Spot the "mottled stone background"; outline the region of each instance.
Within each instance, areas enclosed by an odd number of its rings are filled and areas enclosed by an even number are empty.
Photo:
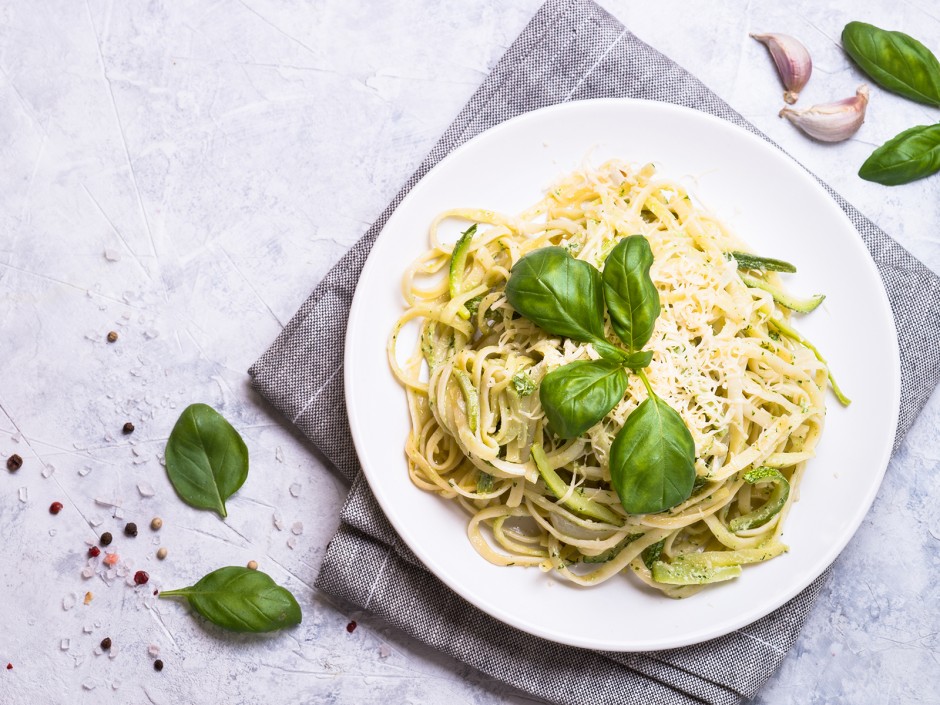
[[[6,1],[0,4],[0,458],[18,452],[26,462],[16,475],[0,468],[0,703],[520,703],[529,701],[359,614],[346,614],[310,589],[346,490],[309,447],[250,391],[245,373],[321,277],[378,214],[537,8],[538,1],[418,2],[220,0],[216,2]],[[906,30],[940,51],[940,11],[932,0],[744,1],[662,0],[650,3],[603,1],[636,34],[686,67],[934,269],[940,272],[940,176],[894,190],[861,181],[854,173],[871,149],[906,127],[940,120],[940,112],[874,89],[867,122],[853,140],[833,147],[808,140],[776,116],[782,92],[765,49],[746,36],[749,31],[781,31],[800,36],[815,58],[815,73],[800,105],[850,96],[862,79],[838,47],[840,28],[855,18]],[[844,554],[795,648],[757,700],[761,704],[940,702],[940,550],[940,398],[936,393],[891,465],[875,506]],[[180,410],[195,400],[215,405],[240,429],[251,451],[252,473],[231,502],[228,521],[188,508],[175,497],[160,466],[165,440]],[[302,627],[271,637],[229,636],[190,617],[183,605],[154,601],[150,588],[187,585],[214,567],[251,560],[298,595],[305,617]],[[112,530],[121,560],[115,575],[81,576],[88,544],[103,530]],[[126,576],[142,568],[152,575],[147,588],[129,588]],[[167,668],[155,674],[149,647],[158,647]],[[136,540],[120,535],[128,519],[142,525]],[[111,655],[94,653],[104,635],[115,641]],[[156,514],[166,523],[158,535],[145,527]],[[66,506],[57,517],[46,510],[55,499]],[[166,562],[153,557],[159,544],[169,548]],[[137,426],[130,437],[120,432],[128,419]],[[859,355],[864,355],[865,330],[858,330]]]

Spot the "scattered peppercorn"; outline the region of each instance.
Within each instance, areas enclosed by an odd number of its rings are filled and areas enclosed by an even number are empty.
[[[8,663],[6,666],[7,671],[8,670],[12,670],[13,668],[13,667],[12,663]]]
[[[253,560],[250,560],[247,564],[247,568],[251,570],[256,570],[258,569],[258,565],[257,561]]]
[[[155,531],[159,530],[163,524],[163,520],[159,517],[154,517],[150,524],[151,529]]]
[[[93,593],[89,591],[90,592],[86,592],[84,599],[84,604],[87,605],[92,601],[93,597]]]
[[[100,549],[96,546],[92,546],[88,549],[88,553],[89,557],[98,557],[101,553]]]
[[[54,515],[57,515],[63,508],[63,503],[56,501],[50,505],[49,512]]]
[[[346,629],[348,633],[352,633],[356,630],[357,626],[357,624],[355,620],[351,621],[347,624]]]
[[[135,429],[134,424],[130,422],[126,422],[122,427],[122,431],[125,435],[133,433]]]
[[[11,472],[15,472],[21,468],[23,463],[23,460],[21,456],[17,454],[12,454],[14,455],[9,456],[6,462],[7,469]]]
[[[159,560],[164,560],[166,557],[168,552],[166,548],[164,547],[160,547],[157,552],[156,555]]]
[[[107,553],[103,561],[107,566],[113,566],[118,563],[120,559],[118,553]]]
[[[163,670],[164,664],[162,660],[160,659],[156,659],[153,664],[154,670],[158,671],[158,672]]]
[[[112,641],[110,637],[106,637],[100,642],[100,646],[104,651],[110,650],[112,645]]]
[[[107,335],[107,341],[111,343],[117,342],[118,338],[118,333],[115,331],[110,331]]]
[[[125,525],[124,532],[126,536],[132,537],[136,537],[138,534],[138,529],[136,523],[130,522]]]
[[[153,592],[153,595],[156,596],[159,594],[159,590],[157,589],[156,588]]]
[[[141,570],[136,572],[134,576],[134,581],[136,585],[142,585],[146,584],[149,580],[149,576],[147,572]]]
[[[113,538],[111,532],[104,532],[100,537],[100,544],[103,546],[109,546],[112,542]]]

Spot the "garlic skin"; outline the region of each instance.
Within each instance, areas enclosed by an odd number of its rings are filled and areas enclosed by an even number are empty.
[[[845,140],[855,134],[864,121],[866,109],[869,101],[869,87],[864,84],[858,88],[855,96],[831,103],[816,105],[804,110],[784,108],[779,113],[780,117],[784,117],[801,130],[815,139],[826,142],[837,142]]]
[[[806,47],[794,37],[785,34],[767,33],[765,34],[750,34],[751,37],[767,46],[769,50],[785,88],[784,99],[786,103],[793,104],[797,101],[800,91],[805,87],[812,73],[812,59]]]

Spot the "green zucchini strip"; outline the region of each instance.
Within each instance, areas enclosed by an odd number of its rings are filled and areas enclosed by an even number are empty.
[[[782,510],[788,498],[790,489],[789,482],[777,469],[766,466],[762,466],[744,473],[744,480],[752,485],[764,482],[771,482],[775,485],[770,496],[761,507],[748,513],[732,519],[729,525],[730,530],[735,533],[763,526],[767,523]]]
[[[843,406],[847,406],[851,404],[851,400],[844,394],[838,385],[827,362],[820,352],[812,343],[793,328],[781,320],[776,318],[769,318],[769,322],[782,334],[807,348],[812,351],[817,359],[827,366],[828,377],[834,394]]]
[[[475,433],[478,425],[479,407],[479,401],[478,392],[469,377],[464,371],[455,369],[454,374],[465,400],[466,413],[470,430]]]
[[[741,565],[769,560],[785,552],[788,548],[778,541],[771,541],[756,548],[731,551],[712,551],[682,555],[667,563],[660,560],[653,564],[652,573],[654,580],[665,584],[682,585],[697,585],[733,579],[741,574]]]
[[[569,509],[590,518],[617,526],[623,525],[620,517],[604,505],[585,497],[576,490],[561,504]],[[532,457],[540,474],[550,491],[559,499],[565,495],[568,489],[568,485],[551,466],[541,444],[532,444],[531,451]]]
[[[725,254],[728,257],[735,260],[739,269],[745,269],[767,271],[773,271],[789,273],[796,273],[797,270],[795,266],[785,261],[777,259],[764,257],[738,251],[733,251]]]
[[[454,247],[451,258],[449,272],[449,295],[452,300],[459,295],[466,267],[466,261],[471,241],[477,229],[477,224],[473,224],[465,231],[461,235]],[[458,315],[465,320],[469,319],[471,314],[463,305],[458,311]]]
[[[479,471],[476,488],[477,488],[477,493],[482,494],[490,492],[493,488],[494,484],[494,477],[488,473],[481,471]]]
[[[819,294],[806,298],[794,296],[763,280],[740,271],[739,276],[748,287],[760,289],[771,294],[775,302],[789,309],[802,313],[809,313],[816,309],[825,299],[825,295]]]
[[[681,562],[667,563],[660,561],[653,564],[652,571],[652,577],[656,582],[674,585],[698,585],[731,580],[741,575],[742,571],[741,565],[707,567],[694,563],[687,563]]]

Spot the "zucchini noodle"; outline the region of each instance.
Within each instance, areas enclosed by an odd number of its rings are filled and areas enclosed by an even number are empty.
[[[625,572],[671,597],[685,597],[708,583],[736,577],[742,565],[771,559],[787,550],[781,539],[785,517],[798,497],[798,483],[822,431],[829,370],[807,341],[793,331],[790,311],[777,304],[771,291],[783,291],[779,274],[752,270],[743,278],[727,252],[748,249],[675,182],[657,178],[653,165],[638,167],[616,160],[566,176],[537,203],[516,217],[472,209],[445,210],[430,226],[430,248],[405,272],[402,289],[407,309],[390,334],[387,353],[391,368],[406,391],[412,426],[405,447],[411,480],[420,488],[456,502],[471,515],[467,533],[474,548],[492,564],[538,567],[588,587]],[[625,396],[602,421],[577,438],[563,441],[551,433],[539,401],[538,384],[547,373],[569,362],[600,357],[590,344],[550,335],[509,307],[503,292],[513,265],[528,252],[551,245],[563,246],[575,257],[602,269],[607,255],[623,236],[639,233],[646,237],[655,256],[650,273],[663,305],[647,348],[654,354],[646,372],[653,391],[681,415],[695,442],[697,479],[691,497],[665,513],[628,515],[610,483],[609,454],[614,437],[647,393],[640,378],[632,373]],[[478,226],[455,247],[439,236],[442,224],[454,219]],[[402,328],[411,321],[419,327],[416,349],[400,365],[396,346]],[[606,339],[618,342],[607,319]]]

